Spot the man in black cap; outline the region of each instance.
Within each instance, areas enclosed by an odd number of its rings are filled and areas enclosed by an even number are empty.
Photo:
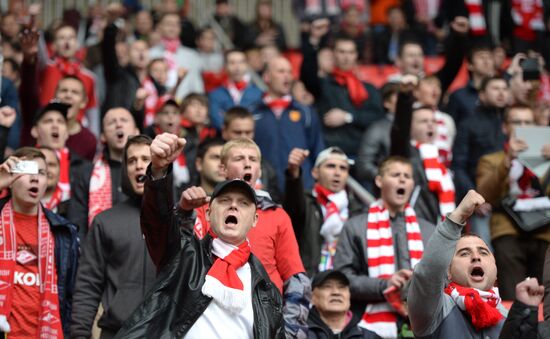
[[[350,296],[349,281],[345,274],[336,270],[326,270],[315,275],[312,282],[312,301],[313,306],[309,313],[308,324],[309,328],[308,339],[321,338],[331,338],[337,335],[341,339],[350,338],[379,338],[379,336],[373,332],[358,326],[360,319],[352,314],[350,310]]]
[[[179,205],[179,209],[174,212],[172,195],[166,193],[170,188],[169,176],[153,177],[154,169],[167,167],[176,159],[186,142],[184,138],[177,138],[177,143],[168,148],[159,135],[151,145],[151,164],[148,168],[141,217],[141,225],[150,255],[159,272],[157,282],[143,303],[133,314],[118,334],[118,338],[166,337],[189,338],[284,338],[281,296],[259,261],[250,251],[247,232],[258,223],[257,200],[254,190],[245,181],[238,179],[225,181],[217,185],[210,198],[198,187],[185,190],[183,202],[200,205],[209,203],[206,215],[211,227],[209,232],[201,241],[193,235],[194,219],[191,215],[193,207]]]

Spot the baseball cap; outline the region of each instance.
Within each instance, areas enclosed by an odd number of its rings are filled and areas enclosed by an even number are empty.
[[[329,279],[334,279],[338,280],[342,282],[348,287],[350,283],[349,280],[345,274],[340,271],[330,269],[332,270],[328,270],[317,273],[313,278],[312,283],[312,289],[313,289],[320,286],[326,281]]]
[[[253,202],[257,205],[257,198],[254,189],[245,181],[241,179],[235,179],[231,180],[227,180],[217,184],[214,189],[213,194],[212,192],[210,203],[221,194],[229,189],[234,188],[238,188],[245,192]]]
[[[343,160],[347,162],[350,166],[354,165],[355,161],[352,159],[348,158],[341,148],[334,146],[327,148],[319,153],[316,159],[314,167],[319,167],[322,163],[330,158],[335,158]]]
[[[52,100],[37,113],[34,118],[34,126],[41,119],[44,114],[50,111],[54,111],[58,112],[63,116],[66,121],[67,119],[68,111],[71,106],[71,105],[62,102],[57,100]]]

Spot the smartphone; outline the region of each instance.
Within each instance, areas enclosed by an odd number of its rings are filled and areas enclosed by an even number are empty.
[[[520,64],[523,74],[523,79],[524,81],[531,80],[539,80],[540,78],[540,72],[539,63],[537,58],[527,58],[523,60],[522,60]]]
[[[16,163],[14,168],[12,168],[11,173],[26,174],[38,174],[38,165],[36,161],[28,160],[23,160]]]

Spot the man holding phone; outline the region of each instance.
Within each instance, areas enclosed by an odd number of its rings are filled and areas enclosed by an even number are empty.
[[[71,307],[78,256],[78,243],[76,226],[41,205],[40,200],[44,195],[47,184],[47,169],[44,155],[38,149],[25,147],[18,150],[0,166],[0,189],[9,188],[11,194],[0,201],[0,237],[2,245],[0,255],[0,332],[9,333],[9,338],[24,338],[37,337],[60,338],[68,334],[71,315]]]

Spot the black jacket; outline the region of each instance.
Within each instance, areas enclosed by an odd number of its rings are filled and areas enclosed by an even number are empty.
[[[317,273],[321,257],[321,252],[324,240],[320,232],[323,222],[323,216],[321,207],[314,196],[309,192],[305,192],[302,184],[301,177],[293,180],[287,172],[286,179],[286,191],[283,206],[285,210],[290,216],[298,244],[301,258],[307,273],[310,277]],[[348,209],[350,218],[353,216],[363,212],[364,206],[356,199],[354,195],[348,193],[349,204]]]
[[[529,306],[517,300],[516,299],[510,309],[507,317],[500,334],[499,339],[525,339],[548,338],[550,334],[550,324],[548,321],[542,322],[538,322],[538,307]]]
[[[503,114],[503,110],[493,107],[479,106],[474,114],[466,119],[458,126],[456,138],[454,142],[452,168],[454,172],[454,180],[456,188],[456,198],[458,202],[471,189],[475,189],[475,182],[477,166],[480,158],[484,155],[496,152],[503,149],[506,138],[502,130]]]
[[[325,324],[321,318],[319,313],[314,306],[310,311],[308,321],[309,330],[307,339],[376,339],[380,338],[376,333],[360,327],[358,325],[360,318],[356,316],[354,316],[342,331],[338,334],[334,334],[330,328]]]
[[[207,308],[212,299],[202,294],[201,287],[204,283],[204,279],[213,262],[210,235],[199,241],[193,234],[192,230],[194,218],[180,211],[176,213],[168,206],[173,206],[172,196],[166,193],[172,185],[168,177],[152,181],[150,175],[146,184],[141,217],[141,224],[152,258],[160,272],[157,281],[141,305],[131,316],[117,335],[117,338],[182,338]],[[256,257],[251,254],[249,260],[252,276],[252,299],[254,314],[254,325],[253,332],[255,338],[284,338],[284,331],[282,313],[282,297]]]

